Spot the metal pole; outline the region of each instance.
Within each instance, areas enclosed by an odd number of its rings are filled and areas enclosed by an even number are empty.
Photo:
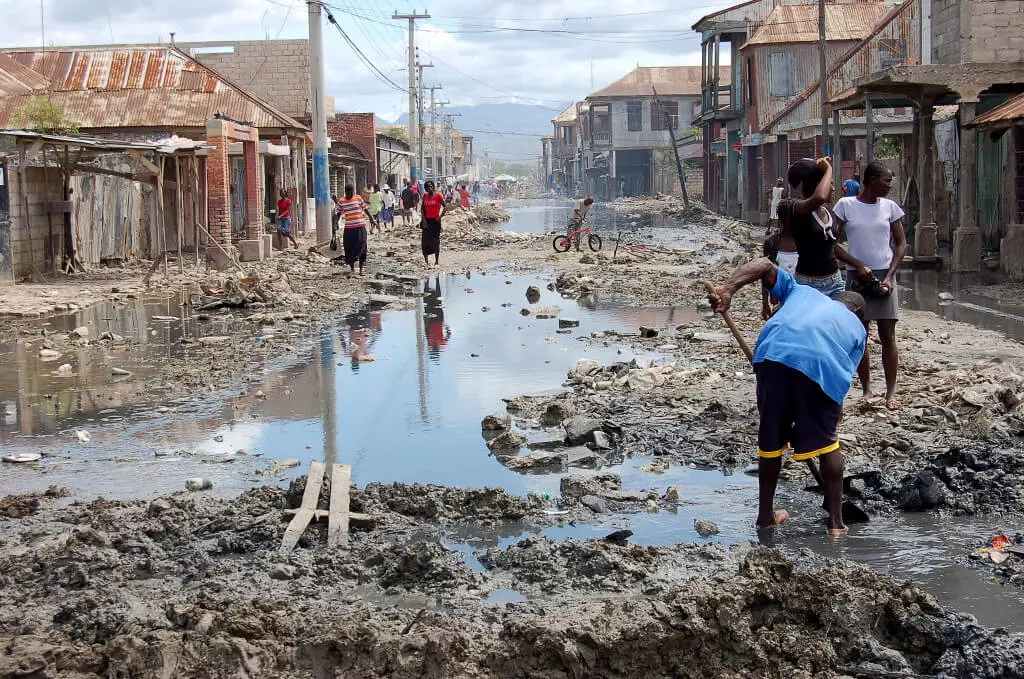
[[[819,0],[819,52],[820,82],[821,116],[821,133],[822,155],[825,155],[825,146],[828,141],[828,97],[826,51],[826,13],[825,0]]]
[[[310,52],[313,148],[313,180],[316,211],[316,242],[320,243],[331,240],[331,220],[330,191],[328,169],[328,148],[327,125],[325,103],[325,78],[323,52],[321,12],[321,3],[315,0],[308,0],[308,17]]]

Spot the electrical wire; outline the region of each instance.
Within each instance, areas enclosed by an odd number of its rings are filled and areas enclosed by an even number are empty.
[[[341,27],[329,10],[326,11],[327,19],[339,32],[348,45],[351,47],[358,57],[371,72],[379,80],[399,92],[407,93],[408,89],[397,84],[375,66]]]

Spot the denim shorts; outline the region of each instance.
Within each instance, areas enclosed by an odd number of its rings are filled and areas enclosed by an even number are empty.
[[[810,278],[796,273],[795,280],[798,284],[810,286],[829,297],[834,299],[837,295],[846,289],[844,279],[841,272],[839,270],[831,276],[823,278]]]
[[[281,217],[278,221],[278,229],[281,234],[289,234],[291,231],[292,221],[292,217]]]

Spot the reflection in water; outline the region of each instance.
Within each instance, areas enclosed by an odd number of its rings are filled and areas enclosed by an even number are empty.
[[[434,276],[434,287],[431,289],[429,277],[424,280],[424,299],[426,325],[425,334],[429,349],[429,353],[434,362],[438,362],[440,354],[451,337],[451,330],[445,323],[444,309],[442,303],[441,282],[439,276]]]
[[[902,270],[899,274],[899,281],[902,306],[910,309],[932,311],[947,320],[961,322],[1005,333],[1013,339],[1024,340],[1024,306],[1017,304],[1005,304],[986,297],[967,292],[974,286],[988,284],[997,280],[991,273],[969,274],[955,274],[944,271],[928,270]],[[939,299],[941,292],[950,292],[955,298],[951,301]]]

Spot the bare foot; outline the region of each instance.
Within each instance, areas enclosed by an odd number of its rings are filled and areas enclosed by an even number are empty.
[[[887,409],[892,410],[901,410],[904,404],[900,398],[895,396],[890,396],[886,398],[885,405]]]
[[[771,529],[779,527],[788,520],[789,516],[788,511],[781,509],[774,511],[773,518],[773,523],[769,524],[756,524],[756,529],[759,531],[765,529]]]
[[[849,529],[846,525],[836,528],[829,528],[827,531],[829,538],[835,538],[843,536],[849,533]]]

